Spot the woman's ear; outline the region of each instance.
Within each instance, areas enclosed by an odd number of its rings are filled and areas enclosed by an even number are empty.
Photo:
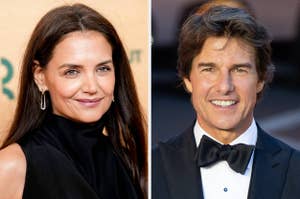
[[[44,69],[42,68],[37,60],[34,60],[34,64],[33,71],[34,79],[35,83],[41,92],[48,90],[46,85],[45,82],[45,78]]]

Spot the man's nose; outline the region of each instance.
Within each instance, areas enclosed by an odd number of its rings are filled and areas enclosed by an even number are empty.
[[[230,73],[231,72],[224,72],[220,74],[217,81],[217,91],[222,94],[227,94],[233,91],[234,89],[234,85],[232,77]]]

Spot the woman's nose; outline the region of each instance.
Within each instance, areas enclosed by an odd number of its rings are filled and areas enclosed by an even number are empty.
[[[97,92],[97,81],[94,75],[86,75],[84,79],[81,81],[83,81],[82,86],[82,90],[87,93],[93,94]]]

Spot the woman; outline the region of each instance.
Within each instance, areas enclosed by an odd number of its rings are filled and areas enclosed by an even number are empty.
[[[76,4],[71,6],[64,6],[51,10],[40,20],[33,33],[26,50],[22,66],[19,98],[15,117],[8,136],[0,152],[0,199],[26,198],[90,198],[146,198],[147,166],[146,162],[145,121],[142,114],[128,59],[122,44],[113,26],[102,16],[94,10],[82,4]]]

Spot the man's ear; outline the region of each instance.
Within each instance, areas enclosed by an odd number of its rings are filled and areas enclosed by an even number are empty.
[[[48,90],[48,89],[45,83],[45,78],[44,69],[42,68],[37,60],[34,60],[34,64],[33,71],[34,79],[35,83],[41,92]]]
[[[184,83],[184,86],[186,90],[188,93],[192,93],[193,89],[191,82],[188,78],[184,77],[183,79]]]
[[[256,92],[257,93],[258,93],[262,91],[264,87],[265,82],[264,81],[260,81],[257,83]]]

